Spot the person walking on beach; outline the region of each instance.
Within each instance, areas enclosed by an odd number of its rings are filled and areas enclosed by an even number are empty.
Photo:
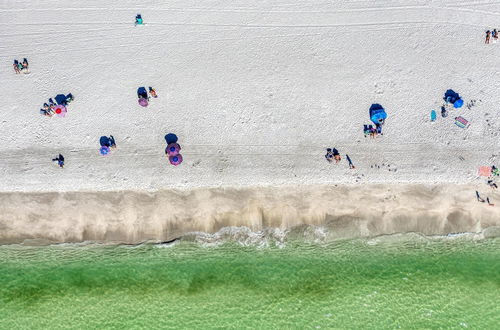
[[[479,193],[476,189],[476,196],[478,201],[484,203],[485,201],[485,200],[481,198]]]
[[[20,74],[21,73],[19,68],[19,64],[18,60],[14,60],[13,66],[16,74]]]
[[[111,134],[110,137],[110,143],[111,143],[110,147],[112,148],[116,148],[116,143],[114,138]]]
[[[326,160],[330,163],[332,162],[334,156],[331,148],[327,148],[327,153],[325,155]]]
[[[346,154],[346,158],[349,163],[349,168],[351,169],[355,169],[355,167],[352,162],[349,156],[347,155],[349,154]]]
[[[491,32],[492,31],[488,30],[486,32],[485,44],[489,44],[490,42],[490,38]]]
[[[496,43],[498,39],[498,33],[497,29],[494,29],[492,33],[493,41],[493,43]]]
[[[64,164],[64,158],[62,154],[60,154],[55,158],[51,160],[53,161],[57,161],[59,166],[62,168],[63,168]]]
[[[489,197],[487,197],[487,202],[489,206],[494,206],[494,204],[490,202]]]

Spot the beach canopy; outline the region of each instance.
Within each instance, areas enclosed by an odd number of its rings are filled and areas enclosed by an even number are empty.
[[[178,137],[174,134],[173,133],[169,133],[165,135],[165,139],[167,144],[176,143],[178,141]]]
[[[62,117],[64,117],[67,112],[67,110],[65,106],[61,104],[55,106],[54,110],[57,116]]]
[[[371,121],[376,124],[383,124],[385,120],[387,117],[387,115],[383,107],[379,104],[372,104],[369,111]]]
[[[108,154],[109,154],[110,150],[111,149],[107,146],[102,146],[100,149],[100,154],[104,156]]]
[[[172,165],[176,166],[182,163],[183,159],[181,154],[178,154],[174,156],[169,156],[169,160]]]
[[[140,106],[141,105],[142,107],[146,107],[148,106],[148,102],[147,99],[143,98],[139,98],[138,102]]]
[[[178,155],[181,148],[179,144],[175,143],[170,143],[165,150],[166,154],[167,154],[170,156],[174,156]]]

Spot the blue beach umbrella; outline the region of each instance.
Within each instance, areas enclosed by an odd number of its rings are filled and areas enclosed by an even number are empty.
[[[454,108],[458,108],[462,107],[464,102],[463,101],[462,99],[459,99],[455,101],[454,104]]]

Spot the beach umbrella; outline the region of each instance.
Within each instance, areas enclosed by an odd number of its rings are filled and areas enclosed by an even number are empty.
[[[107,146],[102,146],[100,149],[100,154],[104,156],[108,154],[109,154],[110,150],[111,149]]]
[[[100,139],[100,144],[101,146],[105,146],[110,147],[112,145],[111,140],[109,137],[105,136],[101,136]]]
[[[171,133],[167,133],[169,134],[165,135],[165,139],[167,144],[175,143],[178,141],[178,137],[175,134]]]
[[[141,105],[142,107],[146,107],[148,106],[148,102],[147,99],[143,98],[139,98],[138,102],[140,106]]]
[[[62,117],[64,117],[67,112],[67,110],[65,106],[61,104],[56,106],[55,106],[54,110],[57,116]]]
[[[488,177],[491,176],[492,172],[492,170],[491,166],[481,166],[479,169],[479,175],[482,176]]]
[[[463,101],[462,99],[459,99],[455,101],[454,104],[454,108],[458,108],[462,107],[464,102]]]
[[[169,156],[169,160],[172,165],[176,166],[182,163],[183,159],[181,154],[178,154],[174,156]]]
[[[169,156],[174,156],[178,155],[181,148],[179,144],[175,143],[172,143],[168,145],[165,151]]]

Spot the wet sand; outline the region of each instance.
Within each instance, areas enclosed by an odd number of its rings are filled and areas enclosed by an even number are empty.
[[[500,194],[488,188],[471,185],[395,185],[354,185],[218,188],[206,188],[183,190],[165,190],[154,192],[121,191],[117,192],[5,193],[0,194],[0,243],[49,244],[53,243],[90,241],[114,243],[137,243],[146,241],[163,242],[194,232],[214,233],[225,227],[246,227],[253,231],[275,228],[286,230],[303,225],[325,226],[332,238],[366,237],[387,234],[417,232],[428,235],[440,235],[465,232],[480,232],[486,228],[500,225],[500,207],[478,202],[475,197],[475,190],[479,190],[484,198],[488,195],[493,203],[499,198]]]

